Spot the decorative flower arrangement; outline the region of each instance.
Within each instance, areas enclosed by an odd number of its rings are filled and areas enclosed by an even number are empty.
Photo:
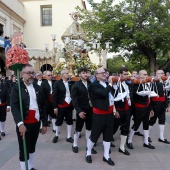
[[[26,64],[30,63],[29,62],[29,57],[27,51],[23,48],[19,46],[16,45],[12,47],[8,50],[7,54],[6,65],[8,69],[12,67],[11,66],[15,65],[16,64],[23,64],[21,65]]]
[[[92,63],[89,57],[79,57],[75,59],[75,63],[76,63],[73,67],[74,75],[77,76],[78,72],[78,70],[82,67],[86,67],[93,75],[94,73],[97,68],[96,64]],[[53,70],[53,75],[57,75],[59,76],[61,71],[62,71],[63,68],[69,68],[69,63],[67,62],[61,62],[60,64],[56,66]]]
[[[89,57],[80,57],[76,59],[76,64],[74,70],[75,76],[77,73],[79,68],[84,67],[86,67],[93,75],[94,73],[97,68],[96,64],[92,63]]]
[[[66,63],[64,62],[59,63],[55,68],[54,66],[52,73],[53,71],[53,75],[58,76],[60,76],[60,72],[64,69],[63,68],[67,67]]]

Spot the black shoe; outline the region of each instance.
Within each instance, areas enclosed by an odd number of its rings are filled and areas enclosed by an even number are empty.
[[[91,155],[87,155],[86,157],[85,155],[85,159],[87,163],[92,163],[92,160]]]
[[[103,161],[108,163],[109,165],[114,166],[115,165],[111,158],[108,158],[108,160],[104,157],[103,156]]]
[[[143,146],[148,148],[150,149],[154,149],[156,148],[149,143],[148,145],[144,143]]]
[[[83,136],[80,134],[79,137],[80,138]]]
[[[66,142],[73,143],[74,140],[70,137],[71,138],[68,138],[67,137]]]
[[[135,135],[141,136],[145,136],[143,134],[138,131],[134,133],[136,134]]]
[[[152,143],[152,141],[150,137],[148,137],[148,142],[151,143]]]
[[[97,151],[93,148],[92,147],[91,153],[93,154],[97,154]]]
[[[130,149],[134,149],[133,144],[131,143],[127,143],[129,142],[126,143],[128,148]]]
[[[55,133],[56,133],[56,130],[51,130]]]
[[[111,141],[110,147],[115,147],[115,146]]]
[[[72,150],[74,153],[78,153],[78,147],[76,146],[73,147],[72,145]]]
[[[58,136],[54,136],[54,137],[52,141],[53,143],[57,143],[58,139]]]
[[[124,154],[125,155],[130,155],[130,153],[125,149],[123,152],[119,147],[119,152]]]
[[[167,139],[161,140],[159,137],[158,141],[161,142],[168,144],[170,144],[170,143]]]
[[[5,132],[1,132],[1,136],[5,137],[3,136],[5,136]]]
[[[32,168],[29,170],[36,170],[38,169]]]

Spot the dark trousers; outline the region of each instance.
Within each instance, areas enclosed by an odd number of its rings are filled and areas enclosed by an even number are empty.
[[[6,120],[7,113],[6,110],[7,106],[6,105],[4,106],[0,106],[0,120],[1,122],[5,122]]]
[[[117,110],[119,114],[120,118],[115,118],[114,125],[113,133],[114,135],[117,131],[119,127],[120,125],[121,127],[121,135],[127,136],[129,132],[130,122],[130,116],[131,118],[130,111],[128,110]]]
[[[50,117],[53,119],[56,119],[56,114],[54,114],[54,112],[53,103],[51,102],[47,102],[46,105],[47,110],[47,114],[51,116]]]
[[[67,124],[68,125],[72,125],[73,124],[72,115],[72,106],[70,106],[68,107],[58,108],[58,113],[57,117],[56,126],[60,126],[63,124],[64,116]]]
[[[84,122],[86,126],[86,130],[89,130],[90,131],[92,127],[92,108],[88,109],[90,110],[83,110],[83,112],[87,113],[85,114],[86,118],[84,119],[80,118],[79,114],[77,112],[76,118],[77,116],[76,122],[76,126],[75,131],[77,132],[81,132],[84,124]]]
[[[152,105],[154,113],[154,116],[150,118],[149,123],[150,126],[153,126],[156,122],[156,121],[158,117],[159,124],[163,125],[165,124],[166,116],[165,118],[166,108],[166,103],[164,102],[153,102]]]
[[[143,125],[143,130],[149,130],[149,123],[150,109],[149,107],[141,108],[136,107],[135,110],[135,115],[134,124],[134,128],[133,126],[134,131],[137,131],[142,121]]]
[[[36,143],[38,138],[40,125],[40,122],[36,123],[28,124],[24,124],[27,129],[26,133],[25,134],[26,145],[27,151],[27,157],[29,160],[29,153],[34,153],[35,151]],[[19,157],[20,161],[24,162],[25,161],[24,154],[23,144],[23,140],[20,134],[18,126],[16,126],[16,130],[18,139],[19,147]]]
[[[111,141],[113,137],[113,133],[114,119],[114,115],[112,114],[93,114],[92,117],[92,126],[91,137],[90,137],[92,142],[95,143],[96,143],[101,134],[102,132],[103,134],[103,141],[110,142],[111,142]]]

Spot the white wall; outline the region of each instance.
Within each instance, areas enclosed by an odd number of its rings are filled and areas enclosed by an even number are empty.
[[[17,0],[2,0],[2,3],[4,3],[7,7],[0,9],[0,22],[3,26],[4,24],[4,36],[8,36],[10,37],[14,32],[18,31],[23,32],[24,28],[23,22],[22,24],[20,20],[19,22],[20,17],[23,18],[24,12],[23,14],[24,6]],[[19,16],[15,15],[13,15],[15,11],[16,14],[17,12]],[[6,8],[8,7],[9,7],[10,8]]]
[[[75,11],[75,7],[78,5],[82,7],[82,5],[81,0],[50,0],[46,1],[36,1],[24,2],[24,17],[26,21],[26,23],[24,29],[24,41],[27,46],[27,48],[37,48],[44,49],[45,47],[45,43],[47,43],[50,45],[49,48],[52,49],[52,45],[51,34],[55,34],[57,35],[56,42],[60,43],[61,44],[62,42],[61,37],[62,35],[70,25],[73,22],[69,14],[70,13]],[[48,26],[42,27],[41,24],[41,17],[40,12],[41,14],[40,6],[42,5],[52,5],[52,26]]]
[[[0,0],[5,4],[11,9],[16,12],[19,16],[23,17],[24,12],[24,8],[22,7],[24,7],[22,3],[18,0]]]

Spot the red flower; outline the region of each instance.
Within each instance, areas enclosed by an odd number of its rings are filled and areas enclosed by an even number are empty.
[[[6,64],[7,68],[8,68],[14,64],[28,64],[29,62],[29,57],[27,51],[23,48],[19,46],[14,46],[8,50],[7,55]]]

